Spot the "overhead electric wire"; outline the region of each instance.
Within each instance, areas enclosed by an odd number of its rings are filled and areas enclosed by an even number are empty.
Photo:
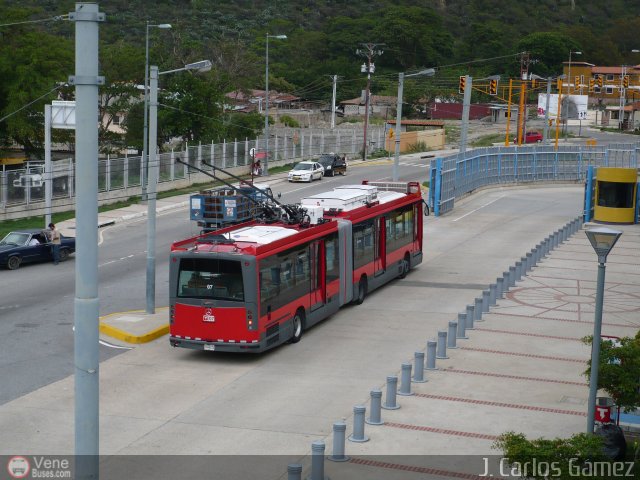
[[[60,15],[44,19],[36,20],[23,21],[3,24],[0,24],[0,27],[13,26],[18,25],[38,23],[42,23],[52,21],[69,20],[69,14],[63,14],[65,15]]]
[[[56,87],[39,97],[25,105],[24,105],[17,110],[1,118],[0,117],[0,122],[1,122],[23,110],[33,104],[50,94],[55,91],[65,86],[67,84],[60,84],[62,85],[57,85]]]

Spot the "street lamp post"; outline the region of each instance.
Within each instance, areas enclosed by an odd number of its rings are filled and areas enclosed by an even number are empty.
[[[161,29],[170,29],[172,24],[150,24],[148,20],[146,24],[145,51],[145,69],[144,92],[143,137],[142,174],[141,178],[142,198],[144,202],[147,198],[147,191],[146,180],[148,176],[148,164],[147,160],[148,154],[148,111],[149,81],[148,77],[149,71],[149,28],[153,27]]]
[[[400,153],[402,108],[403,86],[405,77],[422,76],[431,76],[435,75],[435,71],[432,67],[413,74],[399,73],[397,108],[396,130],[395,135],[395,155],[392,178],[393,181],[398,181],[399,153]]]
[[[269,143],[269,38],[280,39],[287,39],[287,35],[269,35],[267,32],[266,37],[266,50],[265,61],[266,65],[265,84],[265,153],[263,171],[263,175],[268,176]]]
[[[150,68],[150,90],[149,115],[150,119],[149,146],[149,152],[150,164],[148,181],[147,224],[147,248],[146,281],[146,313],[151,314],[155,313],[155,249],[156,219],[156,190],[159,174],[159,161],[156,157],[157,135],[158,79],[159,75],[167,74],[187,70],[202,72],[210,70],[212,65],[208,59],[186,65],[182,68],[162,72],[158,72],[158,67],[153,65]]]
[[[604,291],[605,269],[606,258],[622,234],[622,232],[604,227],[589,229],[585,232],[598,257],[598,270],[594,327],[591,357],[591,368],[590,375],[587,420],[587,433],[592,434],[594,430],[596,398],[598,387],[598,378],[602,320]]]

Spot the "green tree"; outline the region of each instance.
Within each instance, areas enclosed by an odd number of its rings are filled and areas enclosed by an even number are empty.
[[[598,374],[598,388],[606,391],[611,397],[616,405],[621,407],[626,413],[640,407],[640,330],[634,338],[626,337],[620,339],[619,343],[604,339],[601,343]],[[589,380],[591,372],[591,363],[589,360],[589,368],[583,373]],[[590,336],[583,339],[585,343],[591,345],[594,337]]]
[[[531,60],[535,62],[535,70],[538,75],[545,77],[560,74],[562,71],[563,62],[568,61],[569,52],[579,50],[579,45],[571,38],[561,33],[555,32],[538,32],[527,35],[518,42],[517,47],[518,51],[526,51],[530,53]]]

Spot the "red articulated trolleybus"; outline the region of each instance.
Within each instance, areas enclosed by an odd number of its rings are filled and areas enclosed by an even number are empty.
[[[346,304],[361,304],[369,292],[398,277],[403,278],[409,270],[422,262],[423,226],[423,200],[418,182],[365,182],[361,185],[340,186],[332,191],[307,197],[298,205],[266,205],[261,218],[173,243],[170,261],[170,342],[171,346],[213,351],[261,352],[288,341],[295,343],[299,341],[304,330],[326,318]]]

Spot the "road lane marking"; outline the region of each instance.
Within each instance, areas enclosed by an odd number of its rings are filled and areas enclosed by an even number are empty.
[[[453,220],[453,222],[457,222],[458,220],[462,219],[491,204],[505,197],[507,195],[503,195],[499,197],[486,204],[479,207]]]

